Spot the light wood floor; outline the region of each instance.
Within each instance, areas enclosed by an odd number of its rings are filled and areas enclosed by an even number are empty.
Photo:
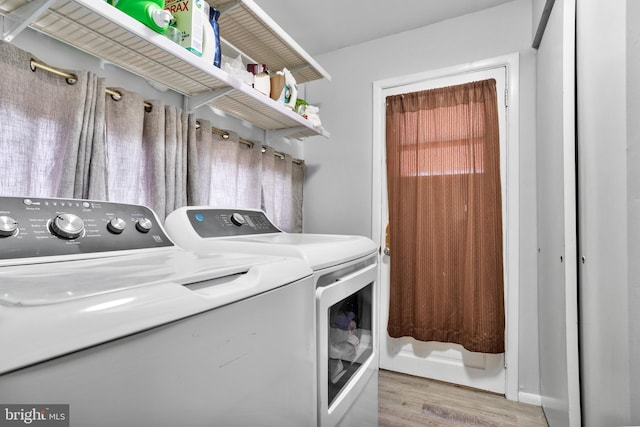
[[[379,426],[389,427],[448,426],[525,426],[529,427],[540,426],[548,427],[541,407],[508,401],[503,396],[440,382],[388,371],[379,370]]]

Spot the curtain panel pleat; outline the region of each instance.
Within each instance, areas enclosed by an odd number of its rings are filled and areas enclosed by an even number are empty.
[[[197,125],[195,116],[158,101],[146,101],[140,94],[121,88],[113,88],[122,95],[117,100],[105,92],[106,81],[89,72],[77,71],[64,71],[77,76],[76,83],[70,86],[64,78],[42,70],[32,71],[30,62],[34,56],[5,42],[0,42],[0,94],[0,195],[9,196],[84,198],[150,206],[161,220],[178,207],[190,204],[245,208],[264,208],[276,225],[287,231],[302,231],[302,191],[304,167],[294,164],[290,155],[281,160],[271,148],[263,155],[261,145],[240,144],[238,135],[230,131],[228,140],[211,133],[211,123],[203,120]]]
[[[142,189],[138,180],[139,176],[138,172],[141,166],[143,145],[142,141],[145,115],[143,96],[117,87],[118,92],[122,94],[119,100],[115,100],[109,95],[105,94],[106,102],[106,120],[105,143],[107,154],[107,182],[108,200],[134,204],[141,198]]]
[[[266,148],[263,157],[262,168],[263,174],[262,197],[262,208],[275,223],[278,227],[287,232],[302,232],[302,191],[304,175],[304,165],[296,163],[290,155],[277,153],[271,148]]]
[[[303,161],[293,162],[292,167],[292,174],[291,181],[292,179],[291,206],[291,227],[289,231],[299,233],[303,232],[303,187],[305,172],[305,165]]]
[[[174,106],[167,106],[159,101],[145,101],[140,94],[120,88],[115,89],[122,95],[117,101],[109,95],[103,95],[106,99],[106,119],[105,144],[107,155],[108,200],[124,203],[139,204],[151,207],[162,221],[171,212],[177,208],[188,204],[188,177],[187,168],[190,145],[195,146],[195,119]],[[192,160],[197,171],[196,158]],[[145,109],[145,102],[152,106]]]
[[[261,149],[259,145],[248,146],[239,142],[239,136],[234,132],[228,132],[228,138],[210,132],[211,124],[205,120],[200,120],[201,125],[198,131],[198,143],[197,148],[200,171],[198,186],[197,200],[203,205],[226,207],[251,208],[256,209],[260,208],[260,183],[262,179],[261,163],[262,159]]]
[[[199,170],[197,182],[196,204],[220,207],[234,207],[264,210],[268,217],[282,230],[290,232],[302,232],[302,212],[304,172],[304,165],[295,163],[292,157],[286,154],[284,158],[269,147],[263,147],[257,144],[249,145],[240,143],[238,133],[228,131],[226,137],[210,133],[211,123],[205,120],[200,120],[200,126],[197,132],[197,151]]]
[[[102,200],[107,199],[107,157],[105,143],[105,134],[106,100],[104,96],[106,85],[106,81],[90,73],[90,85],[85,103],[85,115],[83,119],[83,130],[78,151],[78,162],[75,171],[76,176],[73,194],[73,198],[80,198]],[[69,171],[73,170],[69,165]]]
[[[495,81],[488,80],[461,85],[387,97],[386,130],[389,212],[389,227],[391,250],[391,278],[388,332],[391,337],[409,336],[421,341],[457,342],[470,351],[489,353],[504,353],[504,314],[502,240],[502,214],[498,120]]]

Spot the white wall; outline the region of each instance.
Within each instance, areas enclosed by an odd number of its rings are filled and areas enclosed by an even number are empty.
[[[380,208],[372,206],[372,85],[374,81],[520,52],[520,226],[520,379],[521,391],[526,394],[538,395],[538,364],[536,284],[537,280],[536,252],[535,113],[535,52],[530,48],[532,36],[532,12],[530,0],[517,0],[491,9],[322,55],[316,58],[332,76],[331,82],[312,82],[307,89],[307,100],[320,106],[320,114],[324,125],[331,133],[331,139],[313,138],[304,143],[304,154],[307,170],[305,189],[305,232],[372,235],[371,211]]]

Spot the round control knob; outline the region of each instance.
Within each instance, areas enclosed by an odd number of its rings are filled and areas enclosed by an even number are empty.
[[[0,237],[8,237],[14,235],[18,228],[18,222],[14,219],[8,216],[0,216]]]
[[[80,237],[84,230],[84,223],[81,218],[73,214],[59,214],[52,220],[51,227],[51,231],[57,236],[67,239],[74,239]]]
[[[117,217],[114,217],[108,222],[107,227],[108,231],[114,234],[119,234],[123,232],[126,227],[127,224],[125,220],[121,218]]]
[[[139,232],[146,233],[150,231],[153,225],[151,220],[147,218],[140,218],[136,223],[136,228]]]
[[[246,222],[244,216],[238,213],[233,213],[231,217],[231,222],[237,226],[241,226],[247,223]]]

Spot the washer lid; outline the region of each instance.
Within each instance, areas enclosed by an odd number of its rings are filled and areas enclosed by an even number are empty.
[[[32,306],[62,303],[120,291],[169,283],[184,285],[204,280],[208,280],[246,272],[253,266],[277,261],[282,257],[274,257],[237,254],[203,253],[194,253],[175,248],[163,250],[101,258],[48,263],[0,267],[0,304],[16,306]],[[293,281],[303,276],[292,271],[293,277],[282,279]]]
[[[312,307],[314,292],[311,270],[303,260],[295,258],[227,254],[189,253],[176,248],[176,250],[142,256],[125,256],[100,259],[19,266],[0,267],[0,336],[9,346],[0,353],[0,375],[36,363],[134,334],[231,304],[269,292],[286,292],[291,286],[304,286],[309,297],[299,302]],[[211,325],[221,328],[225,325]]]

